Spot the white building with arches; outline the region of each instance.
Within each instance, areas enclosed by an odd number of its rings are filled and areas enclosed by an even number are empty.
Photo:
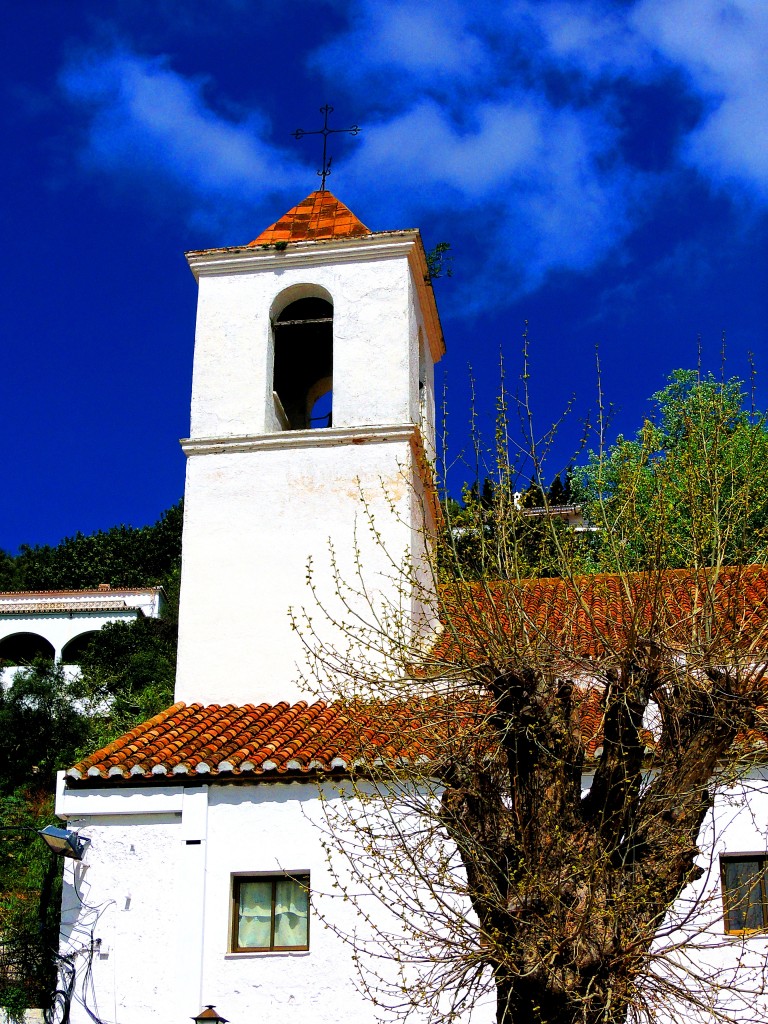
[[[29,666],[36,658],[45,658],[66,665],[77,665],[83,652],[93,637],[104,625],[114,622],[131,622],[142,616],[156,618],[162,615],[166,597],[161,587],[114,589],[107,583],[94,589],[14,592],[0,593],[0,680],[7,685],[19,667]]]

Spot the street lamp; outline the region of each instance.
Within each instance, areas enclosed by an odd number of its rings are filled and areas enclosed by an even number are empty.
[[[0,826],[0,831],[19,832],[30,832],[41,837],[52,852],[57,855],[77,860],[81,860],[91,840],[86,837],[80,837],[77,832],[51,825],[39,830],[33,828],[29,826],[21,825],[17,826]]]
[[[216,1012],[215,1006],[209,1004],[199,1012],[197,1016],[190,1018],[197,1024],[229,1024],[228,1021]]]
[[[90,841],[87,837],[80,838],[77,833],[70,830],[50,825],[37,832],[52,852],[58,855],[77,860],[81,860]]]

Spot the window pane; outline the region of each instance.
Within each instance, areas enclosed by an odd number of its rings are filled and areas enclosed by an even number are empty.
[[[302,877],[301,879],[283,878],[276,881],[275,927],[274,946],[308,946],[308,878]]]
[[[239,895],[237,941],[238,948],[269,948],[271,932],[272,896],[272,879],[245,881],[239,883]]]
[[[727,927],[729,931],[737,931],[762,929],[765,925],[763,906],[761,881],[765,868],[763,861],[757,859],[725,860],[725,879],[727,910]]]

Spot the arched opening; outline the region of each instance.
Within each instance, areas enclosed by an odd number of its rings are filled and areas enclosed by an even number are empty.
[[[66,664],[79,665],[85,652],[89,646],[92,640],[97,634],[98,630],[90,630],[79,635],[70,640],[62,649],[61,658],[62,663]]]
[[[28,665],[41,658],[53,660],[55,656],[55,650],[52,644],[45,638],[37,634],[26,632],[21,632],[5,637],[0,643],[0,667]]]
[[[330,426],[332,422],[333,324],[333,306],[325,299],[313,296],[298,299],[284,308],[273,322],[274,344],[274,390],[284,411],[290,429],[304,429]]]

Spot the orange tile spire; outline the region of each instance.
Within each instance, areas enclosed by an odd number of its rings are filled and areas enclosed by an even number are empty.
[[[277,221],[264,230],[256,239],[249,243],[249,247],[273,244],[277,242],[290,242],[362,236],[371,234],[370,230],[342,203],[329,191],[316,190],[300,203],[288,211]]]

